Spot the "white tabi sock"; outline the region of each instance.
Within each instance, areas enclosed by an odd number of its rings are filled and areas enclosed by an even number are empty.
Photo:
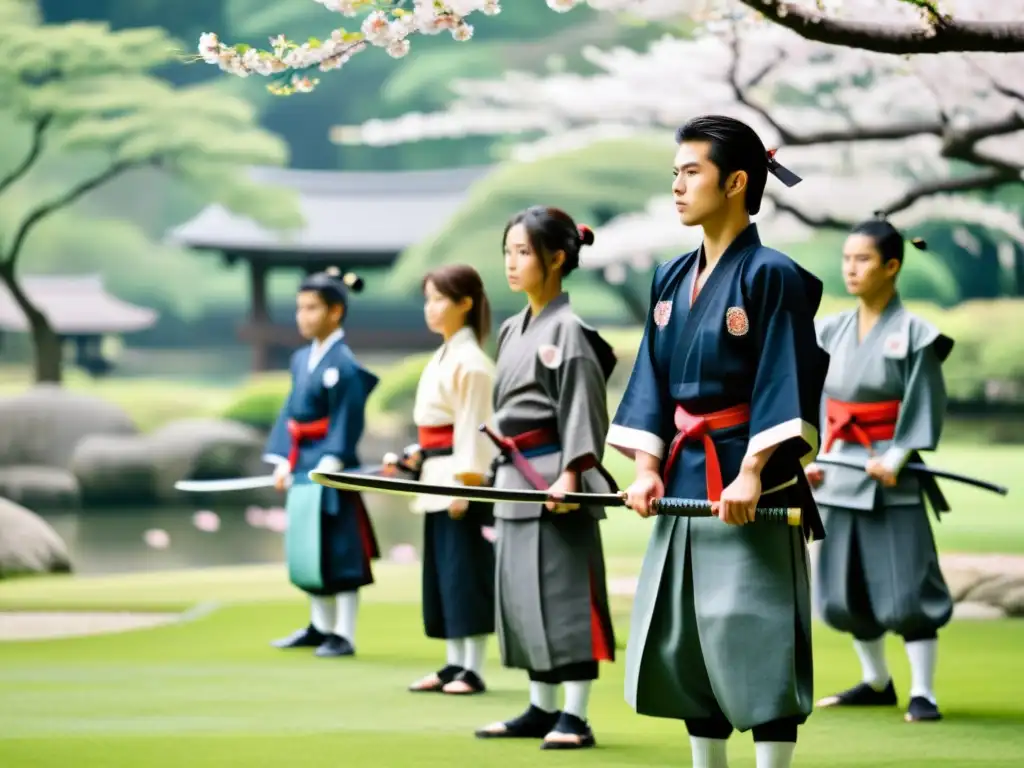
[[[796,744],[792,742],[755,742],[756,768],[790,768],[792,762]]]
[[[327,597],[311,596],[311,623],[313,627],[323,634],[330,634],[333,630],[336,621],[337,613],[337,609],[334,597]]]
[[[563,710],[568,713],[574,715],[584,721],[587,721],[587,712],[592,681],[568,681],[563,684],[564,688],[564,703]]]
[[[476,636],[464,638],[464,651],[462,667],[479,675],[481,674],[486,651],[487,636]]]
[[[884,636],[875,640],[869,641],[854,640],[854,646],[862,667],[862,680],[872,688],[878,691],[884,690],[891,678],[887,665],[885,655],[885,640]]]
[[[693,768],[728,768],[727,751],[727,739],[713,739],[702,737],[696,737],[690,736]]]
[[[555,712],[557,708],[556,699],[556,686],[551,684],[532,681],[530,683],[530,700],[531,704],[546,712],[550,713]]]
[[[340,593],[336,596],[337,606],[337,619],[335,624],[334,633],[348,640],[354,647],[358,609],[358,591]]]
[[[937,659],[937,639],[911,641],[905,644],[906,651],[911,669],[911,697],[919,696],[927,698],[935,705],[934,689],[934,677]]]
[[[446,641],[447,661],[447,665],[454,666],[462,668],[464,660],[464,644],[462,639],[450,639]]]

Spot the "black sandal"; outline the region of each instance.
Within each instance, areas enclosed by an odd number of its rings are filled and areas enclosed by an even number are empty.
[[[486,739],[519,738],[526,738],[543,739],[555,726],[559,720],[560,712],[548,712],[531,704],[526,711],[514,719],[500,723],[503,729],[498,731],[490,730],[486,727],[475,731],[476,737]]]
[[[894,706],[898,703],[897,695],[891,678],[886,687],[880,691],[863,682],[847,690],[835,695],[823,698],[817,702],[817,707],[850,706]]]
[[[596,746],[596,740],[592,730],[587,722],[576,716],[566,712],[562,712],[560,717],[552,730],[547,734],[541,746],[542,750],[571,750],[589,748]],[[552,734],[563,734],[576,737],[576,739],[547,739]]]
[[[478,694],[486,692],[486,686],[484,682],[473,670],[463,669],[455,676],[453,680],[443,686],[441,691],[447,695],[462,696]],[[462,682],[470,689],[465,691],[451,691],[447,690],[447,685],[456,682]]]
[[[448,684],[464,671],[462,668],[456,665],[447,665],[434,674],[438,678],[438,682],[430,686],[424,687],[417,687],[418,680],[409,686],[408,690],[415,693],[428,692],[440,692],[444,686]]]
[[[914,696],[910,700],[905,716],[905,722],[916,722],[937,721],[943,718],[936,704],[926,697],[918,696]]]

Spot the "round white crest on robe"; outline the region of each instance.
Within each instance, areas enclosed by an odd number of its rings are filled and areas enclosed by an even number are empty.
[[[550,369],[557,369],[561,364],[563,360],[562,350],[558,347],[546,344],[538,347],[537,353],[541,363],[546,367]]]
[[[908,339],[906,333],[895,332],[888,335],[883,342],[883,356],[890,358],[902,358],[907,355]]]
[[[325,388],[333,388],[338,382],[340,377],[338,368],[330,367],[324,371],[322,378],[322,383]]]

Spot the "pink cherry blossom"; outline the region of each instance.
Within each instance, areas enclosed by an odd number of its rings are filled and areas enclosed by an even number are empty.
[[[418,556],[414,546],[410,544],[399,544],[392,547],[388,555],[388,559],[393,562],[405,564],[417,562]]]
[[[211,511],[206,510],[196,512],[193,516],[193,524],[198,530],[206,532],[215,532],[219,530],[221,522],[219,516]]]
[[[153,549],[163,550],[168,548],[170,544],[170,537],[166,530],[160,529],[149,529],[143,533],[143,538],[147,546]]]

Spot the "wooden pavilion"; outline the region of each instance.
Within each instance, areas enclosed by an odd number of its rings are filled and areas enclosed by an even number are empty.
[[[271,368],[281,352],[290,351],[302,343],[292,322],[277,325],[270,317],[266,283],[272,270],[294,270],[303,275],[334,265],[342,270],[389,269],[403,250],[436,232],[462,204],[471,185],[490,171],[489,166],[443,170],[392,172],[341,172],[260,167],[251,170],[255,181],[296,190],[305,223],[301,229],[285,233],[266,229],[250,219],[234,215],[218,204],[209,206],[192,219],[169,232],[166,239],[170,244],[219,254],[227,267],[243,261],[249,267],[251,303],[249,316],[239,329],[239,337],[252,348],[252,370],[261,371]],[[359,345],[380,348],[408,348],[411,338],[422,331],[400,326],[392,329],[359,329]]]
[[[27,276],[21,279],[22,289],[36,308],[43,312],[62,341],[75,344],[75,364],[95,376],[109,372],[113,366],[111,362],[103,358],[101,349],[103,336],[119,335],[146,330],[156,323],[159,314],[153,310],[128,303],[106,292],[101,275],[60,276]],[[27,319],[5,286],[0,283],[0,332],[26,333],[30,330]]]

